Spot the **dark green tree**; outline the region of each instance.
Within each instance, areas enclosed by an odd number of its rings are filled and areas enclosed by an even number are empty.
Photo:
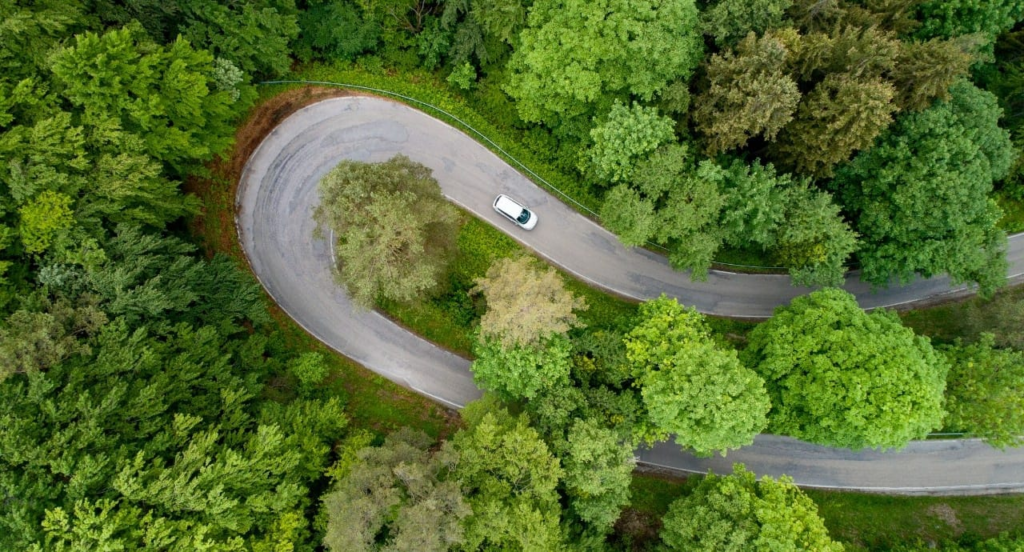
[[[379,38],[380,30],[377,25],[364,21],[357,5],[344,0],[307,0],[307,7],[299,13],[297,21],[300,31],[294,45],[294,51],[299,58],[308,61],[315,57],[326,60],[350,60],[359,54],[373,49]]]
[[[782,264],[790,268],[789,273],[797,285],[815,285],[840,286],[845,280],[848,259],[858,248],[858,237],[840,213],[840,208],[833,200],[830,194],[811,187],[805,183],[798,183],[786,191],[784,222],[777,227],[773,253]]]
[[[892,276],[907,282],[917,274],[926,277],[947,272],[955,282],[974,282],[982,293],[990,293],[1005,281],[1005,234],[995,226],[1002,213],[990,196],[993,182],[1006,175],[1015,154],[1007,133],[997,125],[1001,112],[994,96],[962,81],[951,89],[952,100],[937,104],[923,112],[907,114],[868,151],[861,154],[837,175],[834,184],[847,211],[852,213],[863,244],[859,253],[865,281],[884,286]]]
[[[711,154],[743,146],[753,137],[763,135],[766,140],[773,141],[779,131],[792,120],[801,96],[796,82],[787,72],[787,60],[790,54],[787,44],[797,40],[796,32],[767,33],[759,38],[752,33],[748,35],[732,50],[713,55],[707,67],[708,88],[696,98],[693,116],[698,128],[707,138],[707,150]]]
[[[324,544],[328,550],[339,552],[354,552],[378,550],[444,552],[464,542],[461,522],[472,512],[464,497],[459,482],[451,477],[459,462],[459,456],[448,442],[432,455],[426,450],[432,440],[421,432],[403,428],[388,436],[380,447],[369,447],[359,450],[354,461],[332,491],[322,498],[328,520]]]
[[[88,3],[80,0],[47,0],[34,2],[7,1],[0,7],[0,75],[0,79],[15,83],[27,78],[37,77],[44,73],[48,65],[47,59],[54,47],[70,35],[94,28],[95,22],[91,16]]]
[[[948,367],[943,357],[934,351],[927,338],[915,336],[912,330],[904,327],[894,313],[882,310],[868,314],[861,310],[852,295],[839,289],[825,289],[793,300],[789,306],[777,309],[772,319],[755,328],[743,353],[744,362],[764,378],[771,400],[770,431],[825,445],[852,448],[899,448],[940,428],[943,416],[943,394]]]
[[[976,57],[966,50],[967,44],[949,40],[932,39],[924,42],[902,42],[891,75],[891,79],[897,91],[895,100],[900,109],[918,111],[928,108],[936,100],[950,100],[949,88],[959,79],[967,75],[968,70]]]
[[[1015,23],[1024,18],[1024,4],[1016,0],[928,0],[917,6],[917,15],[922,24],[917,34],[924,37],[952,37],[981,32],[992,40],[1001,33],[1011,29]]]
[[[704,33],[713,36],[717,45],[721,48],[734,45],[750,33],[760,35],[769,30],[782,26],[786,11],[792,4],[792,0],[719,0],[710,4],[701,14],[702,29]]]
[[[294,0],[248,0],[244,2],[215,2],[208,0],[176,0],[179,12],[174,18],[179,21],[178,32],[196,47],[228,60],[253,77],[274,77],[282,75],[288,71],[291,64],[289,42],[298,35],[299,27],[296,20],[297,12]]]
[[[831,176],[836,165],[847,160],[854,152],[870,147],[876,136],[889,126],[897,108],[893,101],[896,92],[894,86],[878,77],[863,78],[843,73],[831,73],[803,98],[793,121],[780,133],[777,149],[780,157],[796,168],[798,173],[816,176]]]

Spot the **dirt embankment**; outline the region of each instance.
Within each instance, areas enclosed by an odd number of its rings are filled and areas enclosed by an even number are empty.
[[[252,109],[235,133],[233,146],[226,152],[208,164],[209,177],[190,177],[184,186],[184,191],[195,195],[201,199],[203,204],[202,210],[189,224],[194,235],[201,238],[208,257],[219,252],[242,258],[234,225],[234,199],[241,174],[247,161],[253,152],[270,132],[288,116],[304,107],[325,99],[363,94],[338,88],[319,86],[308,86],[288,90],[262,101]]]

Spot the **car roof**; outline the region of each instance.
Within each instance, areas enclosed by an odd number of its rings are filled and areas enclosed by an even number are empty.
[[[495,202],[495,207],[512,216],[518,216],[524,208],[524,207],[514,200],[503,194],[498,196]]]

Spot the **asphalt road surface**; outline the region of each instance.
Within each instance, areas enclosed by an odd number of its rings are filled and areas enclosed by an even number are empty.
[[[242,245],[255,274],[280,307],[316,338],[386,378],[456,408],[480,396],[469,370],[469,362],[419,338],[375,312],[356,310],[333,278],[330,245],[313,237],[312,213],[318,202],[317,181],[343,159],[380,162],[400,153],[431,168],[445,195],[453,202],[485,219],[546,259],[594,285],[640,301],[665,293],[705,313],[759,319],[810,289],[791,285],[788,276],[739,274],[712,270],[706,282],[691,282],[687,273],[672,270],[663,257],[644,250],[624,248],[614,235],[560,202],[461,131],[403,104],[378,98],[356,96],[322,101],[295,112],[270,133],[248,161],[238,189],[236,221]],[[743,462],[759,475],[790,475],[800,485],[909,493],[964,493],[1024,491],[1024,450],[1000,452],[974,440],[921,441],[898,453],[855,452],[816,446],[785,438],[761,435],[754,445],[729,453],[728,458],[697,459],[668,443],[637,454],[641,461],[662,467],[695,472],[726,472],[731,462]],[[960,291],[942,277],[877,291],[852,278],[845,286],[865,308],[902,305]],[[532,232],[524,232],[493,211],[491,203],[498,193],[510,194],[537,212],[540,222]],[[1010,239],[1010,276],[1024,274],[1024,239]]]

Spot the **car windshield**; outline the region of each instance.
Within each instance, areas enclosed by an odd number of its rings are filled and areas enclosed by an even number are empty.
[[[530,217],[530,212],[524,208],[519,215],[516,220],[521,224],[525,224],[529,221]]]

